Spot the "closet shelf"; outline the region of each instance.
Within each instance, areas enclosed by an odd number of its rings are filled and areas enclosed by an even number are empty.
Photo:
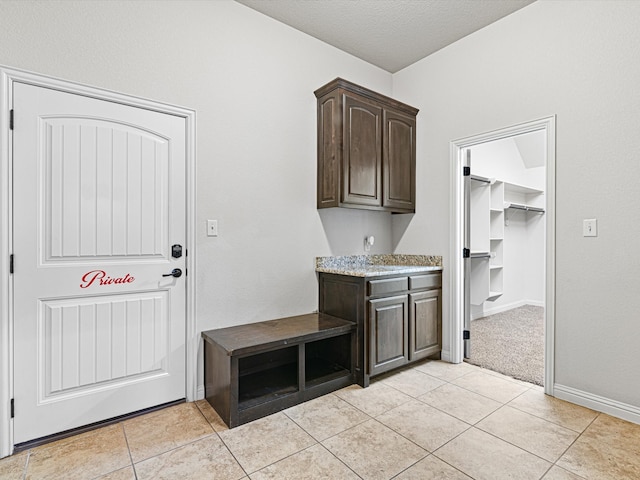
[[[509,182],[504,182],[505,187],[505,191],[510,193],[529,194],[537,195],[544,194],[544,191],[539,189],[523,185],[516,184]]]
[[[489,296],[487,299],[487,301],[494,301],[501,296],[502,296],[503,292],[489,292]]]
[[[501,265],[490,265],[489,269],[501,269],[504,267]]]
[[[521,210],[534,213],[545,213],[545,211],[542,207],[538,207],[516,203],[506,202],[504,204],[504,209],[512,209]]]

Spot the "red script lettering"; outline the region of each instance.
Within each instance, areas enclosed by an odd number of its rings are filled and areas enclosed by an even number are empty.
[[[119,277],[115,278],[108,276],[104,270],[93,270],[86,273],[82,276],[82,283],[80,284],[80,288],[87,288],[94,284],[99,285],[103,285],[122,284],[131,283],[136,279],[128,273],[123,277]]]

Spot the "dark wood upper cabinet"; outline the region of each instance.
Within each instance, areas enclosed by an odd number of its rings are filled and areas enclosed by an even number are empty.
[[[344,95],[344,118],[342,160],[342,198],[344,203],[359,205],[379,206],[381,202],[381,194],[382,132],[380,127],[382,119],[382,108],[363,101],[355,96]]]
[[[416,151],[415,142],[416,118],[396,111],[385,110],[384,114],[383,169],[383,205],[390,208],[415,211],[415,163]]]
[[[340,207],[359,208],[401,213],[415,213],[415,191],[416,121],[417,109],[342,79],[338,78],[315,91],[318,102],[318,163],[317,208]]]

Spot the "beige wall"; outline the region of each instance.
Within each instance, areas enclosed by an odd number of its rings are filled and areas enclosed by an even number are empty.
[[[317,281],[314,269],[314,256],[364,252],[364,235],[376,235],[375,253],[391,250],[390,214],[349,210],[318,213],[315,204],[316,150],[315,90],[339,75],[390,95],[391,74],[232,1],[0,1],[0,64],[196,109],[197,113],[197,331],[310,312],[317,309]],[[206,219],[218,219],[219,237],[206,237]]]
[[[409,226],[403,225],[403,219],[393,219],[399,251],[420,248],[444,254],[445,265],[449,265],[450,221],[450,141],[557,114],[556,143],[556,317],[555,380],[558,385],[623,404],[618,406],[631,411],[640,419],[640,390],[638,386],[638,346],[640,342],[640,253],[637,247],[640,224],[637,220],[640,203],[640,141],[640,1],[553,1],[541,0],[395,74],[392,93],[421,109],[418,126],[419,209]],[[598,218],[598,238],[582,238],[582,221],[586,218]],[[446,320],[450,292],[444,291]]]
[[[392,75],[232,1],[104,1],[52,1],[0,1],[0,64],[192,108],[197,111],[197,218],[198,320],[200,330],[313,311],[317,306],[317,285],[314,269],[314,257],[361,249],[365,234],[377,235],[380,249],[390,250],[390,215],[356,211],[328,213],[321,217],[315,207],[316,130],[314,90],[339,75],[390,94]],[[206,237],[205,225],[208,218],[219,220],[219,238]]]
[[[634,220],[640,205],[638,146],[640,99],[640,1],[540,1],[392,75],[231,1],[0,1],[0,64],[192,108],[197,111],[198,198],[197,263],[198,330],[312,311],[317,305],[317,285],[313,267],[314,256],[361,252],[365,234],[376,235],[375,252],[429,253],[445,256],[445,278],[449,261],[449,141],[554,114],[557,118],[557,205],[556,380],[559,384],[640,409],[640,391],[637,387],[640,295],[640,255],[636,246],[640,223]],[[312,91],[338,75],[419,107],[418,158],[418,213],[413,216],[344,210],[318,213],[315,208],[315,100]],[[581,237],[583,218],[599,218],[599,237]],[[220,237],[208,238],[205,234],[205,219],[219,219]],[[445,286],[445,331],[447,335],[449,291]]]

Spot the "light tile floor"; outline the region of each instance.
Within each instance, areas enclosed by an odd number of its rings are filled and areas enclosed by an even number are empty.
[[[282,479],[383,480],[543,479],[547,480],[640,479],[640,426],[547,396],[541,388],[466,364],[454,365],[437,361],[429,361],[380,377],[367,390],[354,385],[229,431],[205,400],[179,405],[36,448],[0,460],[0,479],[97,479],[107,480],[185,479],[254,480]]]

